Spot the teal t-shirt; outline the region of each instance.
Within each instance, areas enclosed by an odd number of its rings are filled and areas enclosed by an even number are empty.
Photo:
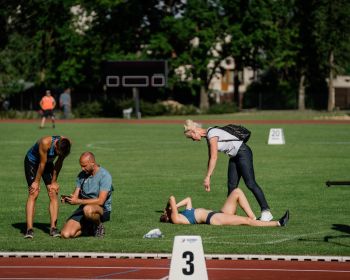
[[[105,211],[111,211],[113,207],[111,207],[113,187],[112,182],[112,178],[110,174],[107,170],[102,167],[100,167],[98,172],[94,176],[88,175],[84,172],[80,172],[77,178],[76,184],[76,188],[79,188],[80,190],[79,198],[85,199],[98,198],[100,191],[108,191],[108,195],[106,200],[103,206]]]

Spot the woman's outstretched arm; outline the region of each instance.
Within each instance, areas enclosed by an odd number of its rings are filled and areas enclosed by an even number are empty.
[[[213,137],[209,140],[208,155],[208,161],[207,172],[206,176],[204,180],[204,186],[206,191],[208,192],[211,190],[210,185],[210,181],[212,173],[213,173],[216,166],[218,155],[218,150],[217,152],[218,146],[218,137]]]

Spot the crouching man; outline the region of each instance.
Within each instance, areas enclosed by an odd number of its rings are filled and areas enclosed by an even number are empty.
[[[80,205],[68,219],[61,231],[61,238],[74,238],[79,236],[83,233],[87,235],[93,235],[96,237],[104,237],[105,231],[103,222],[110,220],[111,207],[113,187],[112,184],[112,177],[108,171],[96,163],[94,154],[90,152],[84,152],[80,157],[80,164],[82,171],[78,174],[75,191],[72,195],[60,197],[62,202],[74,205]]]

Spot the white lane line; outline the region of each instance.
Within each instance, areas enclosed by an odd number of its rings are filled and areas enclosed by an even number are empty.
[[[124,266],[102,266],[104,267],[98,266],[62,266],[56,265],[58,266],[0,266],[0,269],[4,268],[5,269],[10,269],[8,268],[17,269],[58,269],[56,268],[65,269],[90,269],[88,270],[95,269],[125,269],[129,271],[132,270],[138,271],[141,270],[169,270],[171,267],[146,267]],[[287,269],[279,268],[281,269],[269,268],[244,268],[236,267],[234,268],[210,267],[206,270],[221,271],[262,271],[295,272],[319,272],[342,273],[350,273],[350,267],[349,270],[327,269]]]

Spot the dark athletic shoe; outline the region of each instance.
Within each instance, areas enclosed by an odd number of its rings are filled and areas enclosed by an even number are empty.
[[[60,233],[57,228],[51,228],[50,231],[50,236],[55,237],[53,238],[60,237],[61,237]]]
[[[25,235],[24,236],[25,239],[33,239],[34,235],[33,229],[28,229]]]
[[[287,210],[283,217],[278,220],[280,221],[278,221],[280,226],[286,226],[289,220],[289,210]]]
[[[102,238],[104,237],[105,233],[105,229],[103,223],[100,223],[96,228],[95,233],[95,237]]]

